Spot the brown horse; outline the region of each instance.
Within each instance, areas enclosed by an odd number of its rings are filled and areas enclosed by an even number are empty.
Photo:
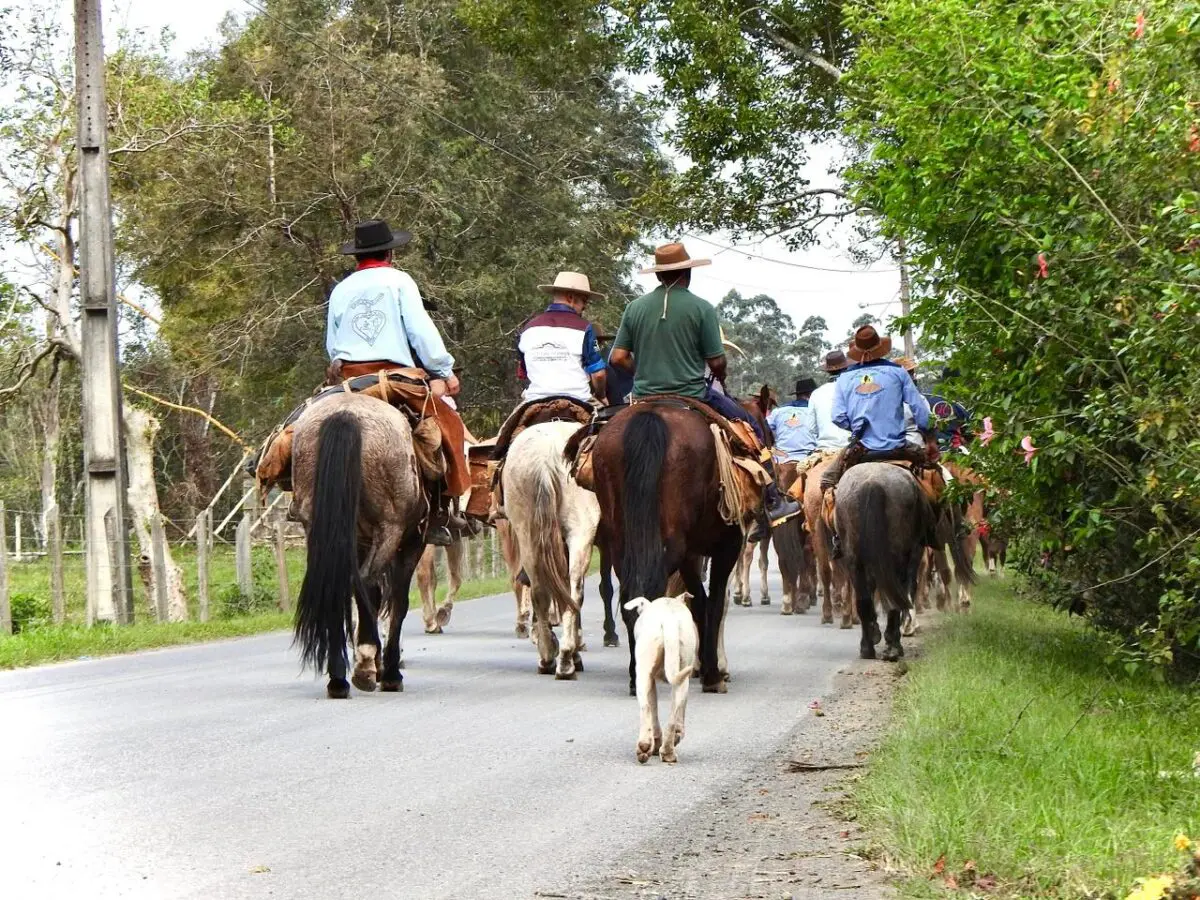
[[[304,524],[307,538],[307,568],[297,603],[295,635],[303,663],[328,670],[327,696],[339,699],[349,697],[347,641],[353,611],[357,611],[355,686],[364,691],[374,691],[380,649],[379,614],[387,614],[389,629],[379,687],[385,691],[401,691],[403,678],[400,672],[400,632],[407,609],[410,583],[424,547],[420,525],[427,508],[413,451],[411,429],[404,414],[382,401],[359,394],[345,393],[311,406],[295,424],[293,451],[294,516]]]
[[[738,400],[739,404],[751,415],[759,426],[766,446],[770,447],[774,445],[773,434],[767,420],[770,411],[778,406],[777,394],[765,383],[757,396]],[[749,607],[753,604],[750,595],[750,575],[756,548],[753,544],[745,543],[735,569],[733,584],[733,601],[736,605]],[[769,542],[764,540],[759,543],[760,605],[770,605],[769,578]]]
[[[739,526],[725,523],[718,508],[719,480],[714,439],[706,419],[697,412],[671,405],[648,402],[630,407],[613,417],[598,436],[593,452],[594,481],[601,510],[600,536],[615,565],[620,583],[620,610],[626,624],[630,651],[630,693],[635,694],[636,654],[634,643],[636,612],[626,609],[626,603],[637,597],[656,598],[666,595],[669,576],[678,572],[692,597],[691,606],[700,639],[700,671],[704,692],[725,693],[726,687],[719,670],[718,649],[728,580],[740,553],[743,536]],[[708,591],[702,581],[701,562],[707,556],[711,561]]]

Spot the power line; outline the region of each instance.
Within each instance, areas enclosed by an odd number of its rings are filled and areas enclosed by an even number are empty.
[[[843,274],[885,274],[898,272],[899,268],[881,269],[842,269],[816,266],[770,257],[744,249],[735,245],[727,245],[686,231],[684,235],[719,248],[723,251],[735,252],[771,263],[807,270]]]

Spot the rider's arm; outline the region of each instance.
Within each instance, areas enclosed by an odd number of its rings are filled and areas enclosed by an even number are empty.
[[[848,383],[839,378],[835,385],[832,409],[832,420],[835,425],[846,431],[852,431],[852,426],[849,418],[846,393]]]
[[[582,348],[581,361],[584,370],[588,375],[593,396],[602,401],[606,399],[606,363],[600,353],[593,326],[589,325],[585,331]]]
[[[724,386],[727,375],[727,358],[723,353],[717,356],[707,358],[706,362],[715,380]]]
[[[634,359],[631,353],[627,350],[614,347],[609,356],[609,364],[628,373],[632,374],[635,370]]]
[[[928,401],[920,392],[909,374],[904,371],[902,381],[903,401],[908,405],[911,411],[916,425],[922,433],[927,433],[930,427],[931,412]]]
[[[408,274],[396,271],[400,278],[397,283],[399,304],[406,335],[413,351],[422,362],[430,375],[437,379],[450,381],[453,377],[454,358],[447,350],[438,329],[425,309],[417,285]]]
[[[632,375],[635,370],[635,364],[632,352],[632,337],[630,330],[628,308],[621,320],[608,360],[608,364]]]

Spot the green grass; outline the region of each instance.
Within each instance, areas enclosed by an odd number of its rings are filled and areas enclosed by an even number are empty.
[[[1030,897],[1124,896],[1137,877],[1176,868],[1173,835],[1200,831],[1199,781],[1188,776],[1200,744],[1200,693],[1123,674],[1105,665],[1105,645],[1075,619],[1015,596],[1008,583],[981,584],[973,611],[967,616],[948,615],[929,639],[923,657],[913,664],[898,702],[890,732],[854,791],[853,807],[872,835],[873,849],[908,875],[902,890],[912,896],[933,896],[944,892],[944,877],[933,878],[939,858],[945,858],[945,876],[962,871],[973,860],[976,873],[996,875],[1000,894]]]
[[[243,636],[290,628],[292,617],[273,608],[277,600],[277,580],[273,552],[267,547],[255,547],[253,552],[256,604],[250,615],[222,616],[222,598],[230,594],[236,582],[232,548],[216,547],[210,565],[210,622],[200,623],[196,606],[196,569],[194,552],[175,549],[175,560],[182,566],[193,622],[159,624],[152,621],[139,580],[135,577],[135,624],[123,627],[103,623],[89,629],[84,624],[84,576],[82,558],[67,556],[65,566],[66,622],[62,627],[41,623],[12,636],[0,636],[0,670],[79,658],[118,654],[161,647]],[[10,595],[29,594],[50,604],[50,567],[43,560],[9,564]],[[512,588],[506,576],[465,581],[458,594],[459,602],[507,592]],[[290,594],[294,603],[304,576],[304,549],[287,550]],[[441,574],[436,592],[438,604],[444,601],[447,590],[446,576]],[[420,601],[414,585],[410,595],[410,609],[419,609]]]

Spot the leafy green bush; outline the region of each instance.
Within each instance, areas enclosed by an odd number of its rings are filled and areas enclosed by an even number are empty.
[[[48,623],[52,615],[49,599],[30,593],[18,593],[11,596],[10,605],[13,634],[19,633],[29,628]]]
[[[252,577],[252,591],[248,594],[235,584],[224,587],[216,595],[216,614],[218,618],[229,619],[273,611],[278,608],[278,598],[274,560],[271,549],[255,547],[252,551],[251,567]]]
[[[1200,66],[1200,2],[1161,0],[864,0],[851,5],[846,22],[860,37],[858,56],[846,81],[851,99],[848,125],[861,150],[850,174],[859,202],[877,211],[891,236],[906,238],[916,272],[913,320],[923,326],[922,342],[949,353],[962,376],[943,390],[993,420],[996,437],[971,458],[996,487],[1007,491],[1006,527],[1020,542],[1018,561],[1058,603],[1082,611],[1124,645],[1116,657],[1128,665],[1200,664],[1200,191]],[[1036,449],[1029,460],[1020,444],[1027,435]]]

